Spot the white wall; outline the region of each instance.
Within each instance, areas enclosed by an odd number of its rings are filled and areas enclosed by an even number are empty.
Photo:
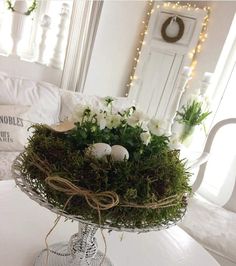
[[[94,94],[102,96],[112,95],[113,96],[123,96],[125,93],[126,85],[132,66],[132,61],[134,57],[134,53],[137,46],[142,21],[145,14],[145,8],[148,2],[142,1],[104,1],[103,8],[92,55],[84,92],[87,94]]]
[[[128,79],[131,68],[135,50],[138,42],[141,26],[141,22],[145,15],[145,9],[148,2],[142,1],[104,1],[104,5],[96,38],[90,66],[85,87],[85,94],[95,94],[103,96],[109,95],[114,96],[124,96],[126,83]],[[236,1],[191,1],[201,8],[208,4],[212,9],[209,24],[208,33],[208,37],[205,43],[203,44],[201,53],[197,57],[198,64],[195,70],[195,75],[189,85],[194,88],[198,88],[204,72],[214,72],[215,68],[236,10]]]
[[[208,30],[208,37],[204,43],[203,42],[201,53],[198,54],[197,59],[197,65],[195,71],[196,74],[190,84],[191,87],[195,88],[199,87],[202,77],[204,72],[214,72],[218,60],[226,38],[228,33],[236,11],[236,1],[209,1],[206,3],[211,7],[211,11]],[[199,2],[197,5],[203,6],[207,4],[205,3]]]

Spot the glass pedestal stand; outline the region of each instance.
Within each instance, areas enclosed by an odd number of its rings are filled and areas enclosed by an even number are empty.
[[[95,236],[94,236],[98,228],[94,226],[79,222],[79,232],[71,236],[71,237],[68,243],[60,243],[49,246],[49,250],[43,250],[38,256],[35,261],[34,266],[102,266],[113,266],[110,260],[106,257],[104,257],[104,253],[98,250],[97,246],[97,242]]]

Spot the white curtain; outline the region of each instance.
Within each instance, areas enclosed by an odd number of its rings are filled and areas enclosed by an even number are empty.
[[[62,76],[61,87],[68,90],[83,92],[90,60],[98,25],[102,8],[103,1],[89,1],[85,0],[79,1],[75,0],[73,4],[71,21],[66,54]]]

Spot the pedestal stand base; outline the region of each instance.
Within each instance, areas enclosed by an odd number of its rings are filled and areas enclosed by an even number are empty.
[[[81,261],[75,260],[74,261],[72,256],[68,254],[68,244],[66,243],[60,243],[52,245],[49,248],[48,257],[48,261],[47,258],[47,251],[46,249],[41,252],[36,258],[34,266],[102,266],[114,266],[108,258],[106,256],[103,261],[104,254],[100,251],[98,250],[95,256],[91,261],[90,263],[85,260]]]

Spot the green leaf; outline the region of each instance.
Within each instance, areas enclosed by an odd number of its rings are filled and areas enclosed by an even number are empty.
[[[187,105],[182,106],[181,111],[177,111],[177,121],[183,124],[189,125],[190,126],[194,126],[202,124],[202,123],[211,113],[212,112],[202,110],[202,103],[198,102],[194,100],[192,103],[187,103]]]

